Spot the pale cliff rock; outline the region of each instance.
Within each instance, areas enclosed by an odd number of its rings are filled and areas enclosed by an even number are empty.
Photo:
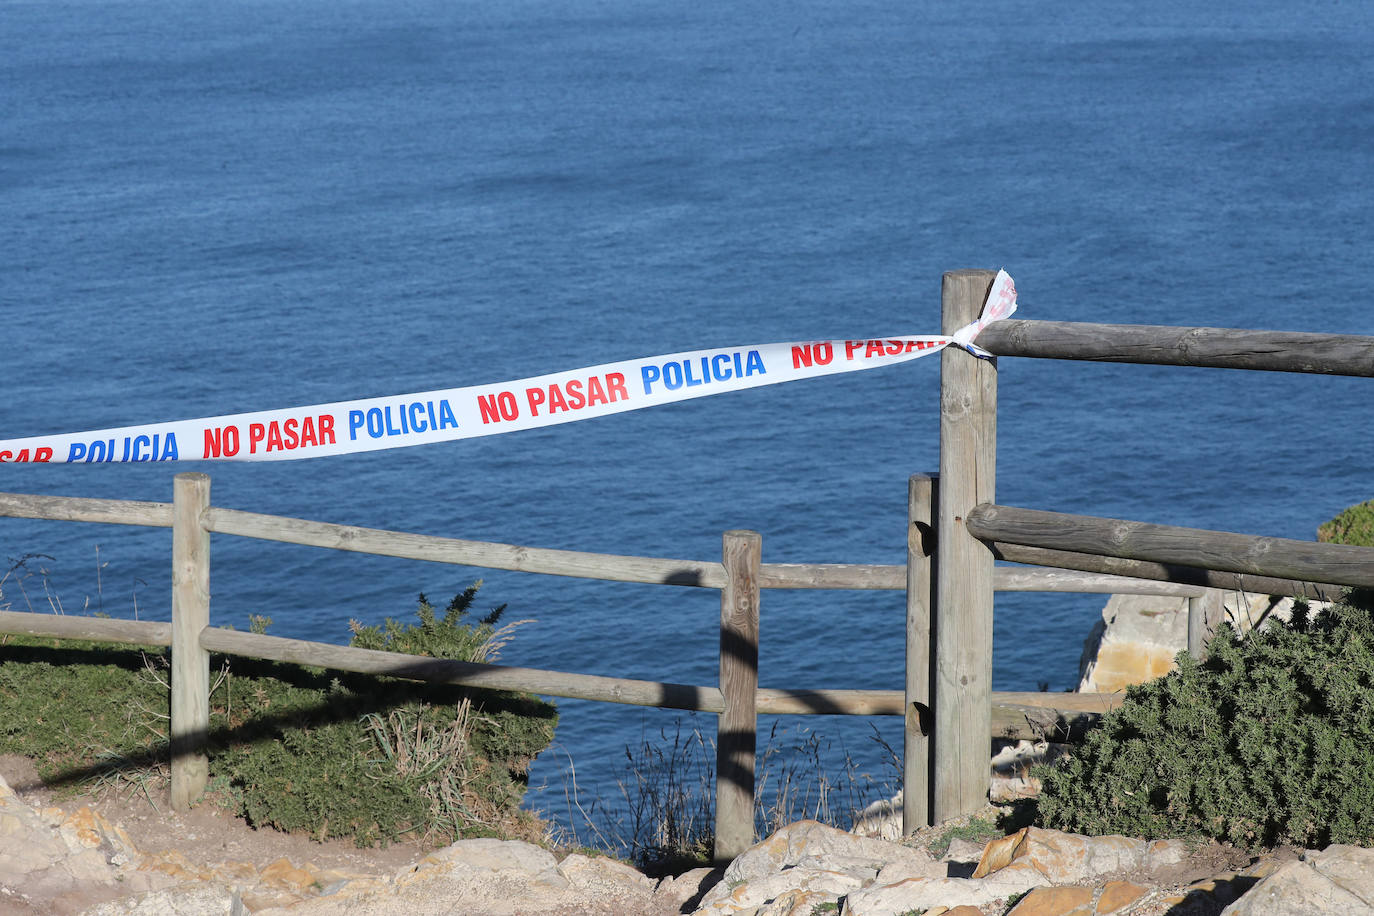
[[[1085,642],[1080,662],[1079,692],[1118,692],[1129,686],[1155,679],[1173,670],[1175,656],[1187,648],[1188,600],[1182,597],[1113,595],[1103,608],[1102,615]],[[1294,604],[1292,599],[1229,591],[1223,594],[1224,618],[1242,634],[1271,620],[1289,620]],[[1328,605],[1314,601],[1311,606],[1315,613]]]

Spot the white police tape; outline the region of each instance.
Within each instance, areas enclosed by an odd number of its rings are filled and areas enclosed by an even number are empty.
[[[91,463],[190,460],[286,460],[402,447],[497,434],[570,422],[730,391],[905,362],[958,344],[984,359],[992,355],[972,343],[983,327],[1016,311],[1016,290],[1010,277],[1002,270],[997,276],[980,319],[948,336],[900,336],[882,339],[837,340],[701,350],[624,361],[497,384],[155,424],[0,441],[0,462],[55,463]]]

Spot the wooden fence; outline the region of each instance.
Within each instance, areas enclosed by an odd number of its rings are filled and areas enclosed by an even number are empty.
[[[761,536],[749,531],[725,531],[721,562],[595,554],[394,532],[225,509],[210,504],[210,477],[199,472],[176,474],[172,504],[0,493],[0,516],[173,528],[173,595],[171,624],[0,611],[0,632],[171,647],[171,793],[173,806],[183,810],[199,796],[209,776],[205,748],[209,727],[209,652],[213,652],[440,683],[523,691],[552,696],[714,713],[721,717],[717,743],[717,856],[730,859],[753,842],[755,721],[758,714],[906,715],[909,733],[924,734],[930,719],[927,703],[910,706],[902,690],[763,688],[757,686],[758,620],[761,589],[821,589],[908,590],[908,575],[928,577],[933,477],[911,477],[912,565],[763,564]],[[690,685],[420,657],[216,628],[209,625],[210,534],[214,533],[386,556],[539,574],[721,590],[720,677],[716,685]],[[992,693],[988,735],[1013,738],[1075,733],[1118,702],[1118,697],[1034,692]],[[994,586],[1001,590],[1187,595],[1195,600],[1209,593],[1205,588],[1099,574],[1043,569],[998,568]]]
[[[173,620],[168,624],[0,611],[0,632],[171,646],[171,801],[178,810],[190,805],[206,786],[210,651],[418,680],[617,703],[710,712],[721,717],[717,743],[716,858],[729,860],[753,841],[754,760],[757,714],[904,715],[904,816],[906,830],[978,809],[987,799],[989,736],[1027,737],[1076,731],[1118,703],[1118,695],[991,691],[992,606],[994,590],[1179,595],[1189,598],[1189,650],[1196,652],[1219,617],[1219,588],[1329,598],[1343,585],[1374,585],[1374,549],[1308,543],[1019,509],[995,504],[996,365],[950,347],[942,355],[939,475],[914,475],[909,482],[908,561],[904,566],[763,563],[760,534],[727,530],[720,562],[605,555],[369,529],[225,509],[210,504],[210,477],[200,473],[177,474],[171,504],[0,493],[0,516],[173,528]],[[377,555],[540,574],[720,590],[720,677],[716,685],[688,685],[418,657],[214,628],[209,625],[210,534],[232,535]],[[902,589],[907,595],[907,675],[903,691],[758,687],[758,617],[761,589]],[[1374,338],[1195,328],[1151,328],[1016,320],[991,325],[978,341],[994,354],[1214,366],[1374,376]],[[947,334],[975,318],[995,275],[987,271],[957,271],[944,275],[942,324]],[[996,567],[997,558],[1037,568]]]
[[[1325,597],[1338,590],[1329,584],[1374,585],[1374,549],[1311,543],[1016,509],[995,505],[997,367],[994,361],[973,361],[953,347],[942,352],[939,511],[936,588],[930,597],[933,655],[928,688],[933,721],[928,748],[922,735],[906,742],[907,762],[928,753],[933,773],[927,814],[936,821],[977,809],[985,800],[988,778],[982,734],[989,720],[994,559],[1073,569],[1108,572],[1195,585]],[[1184,328],[1006,320],[987,326],[977,341],[994,355],[1314,373],[1374,377],[1374,337],[1208,328]],[[942,292],[943,328],[948,333],[972,320],[991,287],[993,271],[967,270],[945,273]],[[908,780],[906,814],[910,825],[923,813]],[[1190,645],[1196,649],[1205,633],[1205,620],[1190,619]],[[908,666],[908,692],[922,690],[913,673]]]

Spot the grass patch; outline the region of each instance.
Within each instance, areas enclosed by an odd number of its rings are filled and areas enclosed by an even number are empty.
[[[519,836],[526,839],[543,831],[532,815],[519,809],[530,761],[551,742],[557,715],[552,705],[529,695],[441,686],[235,657],[212,656],[209,799],[259,825],[326,838],[346,837],[363,847],[409,837],[440,845],[467,836]],[[30,756],[46,784],[82,790],[134,791],[153,799],[165,794],[168,752],[168,649],[12,636],[0,639],[0,752]],[[352,645],[470,661],[488,661],[511,636],[512,625],[498,625],[504,606],[473,623],[466,618],[479,586],[474,585],[451,600],[441,614],[421,595],[414,624],[388,620],[380,627],[353,626]],[[263,630],[266,620],[255,617],[253,629]]]

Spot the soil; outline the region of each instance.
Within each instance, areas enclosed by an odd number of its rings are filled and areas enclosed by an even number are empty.
[[[218,805],[201,803],[182,813],[169,810],[166,781],[148,783],[147,795],[136,785],[89,794],[54,791],[44,785],[28,757],[0,754],[0,775],[25,802],[36,809],[53,805],[71,813],[85,805],[127,831],[140,851],[151,854],[175,848],[195,864],[211,865],[227,862],[247,862],[261,868],[283,857],[298,866],[308,862],[320,867],[369,875],[389,875],[423,857],[430,849],[416,844],[392,844],[384,848],[359,849],[349,840],[317,841],[305,835],[289,834],[271,829],[256,829]]]

